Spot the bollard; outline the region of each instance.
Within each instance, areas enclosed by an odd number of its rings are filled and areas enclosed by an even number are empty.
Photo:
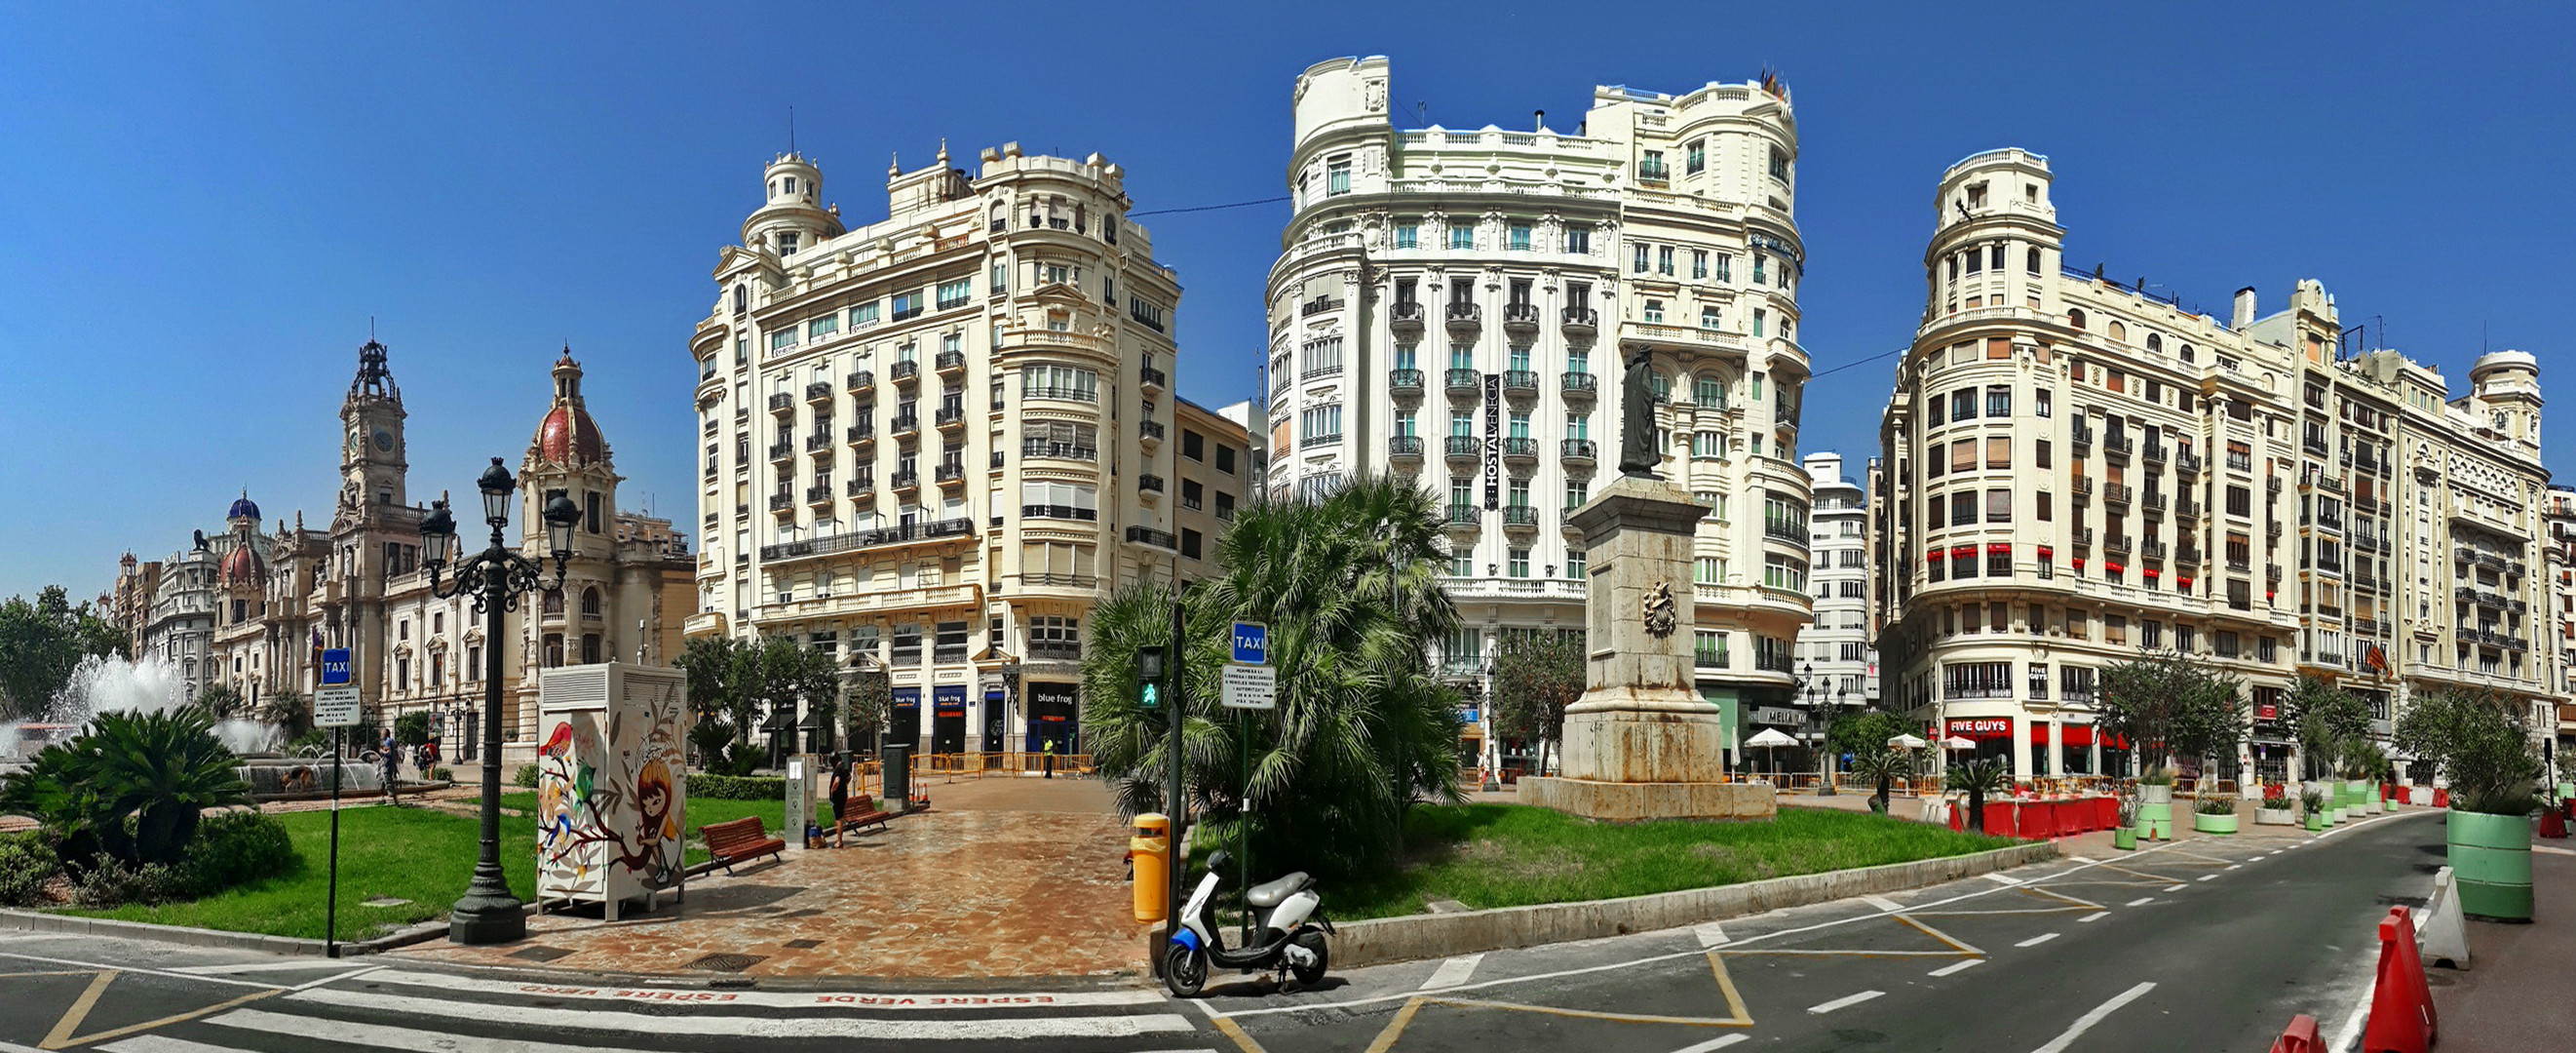
[[[1133,911],[1138,923],[1160,922],[1166,918],[1170,860],[1170,824],[1167,816],[1157,813],[1142,813],[1135,817],[1133,833],[1126,856],[1132,866]]]

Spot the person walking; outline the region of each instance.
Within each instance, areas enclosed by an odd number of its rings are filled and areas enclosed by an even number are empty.
[[[1043,778],[1052,779],[1055,741],[1049,737],[1042,745],[1042,760]]]
[[[398,803],[396,791],[400,762],[400,755],[398,745],[392,733],[388,731],[381,743],[380,756],[383,766],[383,784],[389,803]]]

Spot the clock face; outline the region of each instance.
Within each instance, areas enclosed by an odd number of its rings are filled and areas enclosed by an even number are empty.
[[[346,444],[348,449],[355,451],[362,448],[364,441],[364,434],[363,429],[352,427],[349,432]]]
[[[394,445],[394,437],[389,429],[377,428],[373,436],[374,444],[379,452],[390,452]]]

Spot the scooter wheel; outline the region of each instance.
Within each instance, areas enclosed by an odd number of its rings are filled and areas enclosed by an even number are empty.
[[[1195,998],[1200,992],[1208,976],[1208,960],[1206,955],[1176,942],[1168,947],[1164,963],[1164,978],[1168,989],[1177,998]]]
[[[1323,933],[1310,929],[1294,937],[1294,943],[1312,953],[1315,962],[1310,966],[1292,966],[1293,975],[1300,986],[1310,988],[1318,984],[1326,974],[1328,959],[1326,939]]]

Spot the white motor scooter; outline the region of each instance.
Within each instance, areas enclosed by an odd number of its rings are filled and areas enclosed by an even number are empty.
[[[1232,858],[1222,849],[1210,857],[1207,871],[1180,912],[1180,925],[1166,949],[1163,972],[1168,989],[1178,998],[1196,998],[1206,981],[1212,965],[1248,973],[1276,970],[1282,983],[1292,974],[1300,986],[1313,986],[1324,977],[1327,965],[1326,937],[1334,932],[1331,923],[1320,914],[1320,898],[1311,888],[1313,882],[1305,872],[1294,872],[1245,892],[1246,909],[1269,909],[1269,914],[1256,940],[1243,948],[1227,949],[1209,915],[1210,903],[1223,883],[1222,874]]]

